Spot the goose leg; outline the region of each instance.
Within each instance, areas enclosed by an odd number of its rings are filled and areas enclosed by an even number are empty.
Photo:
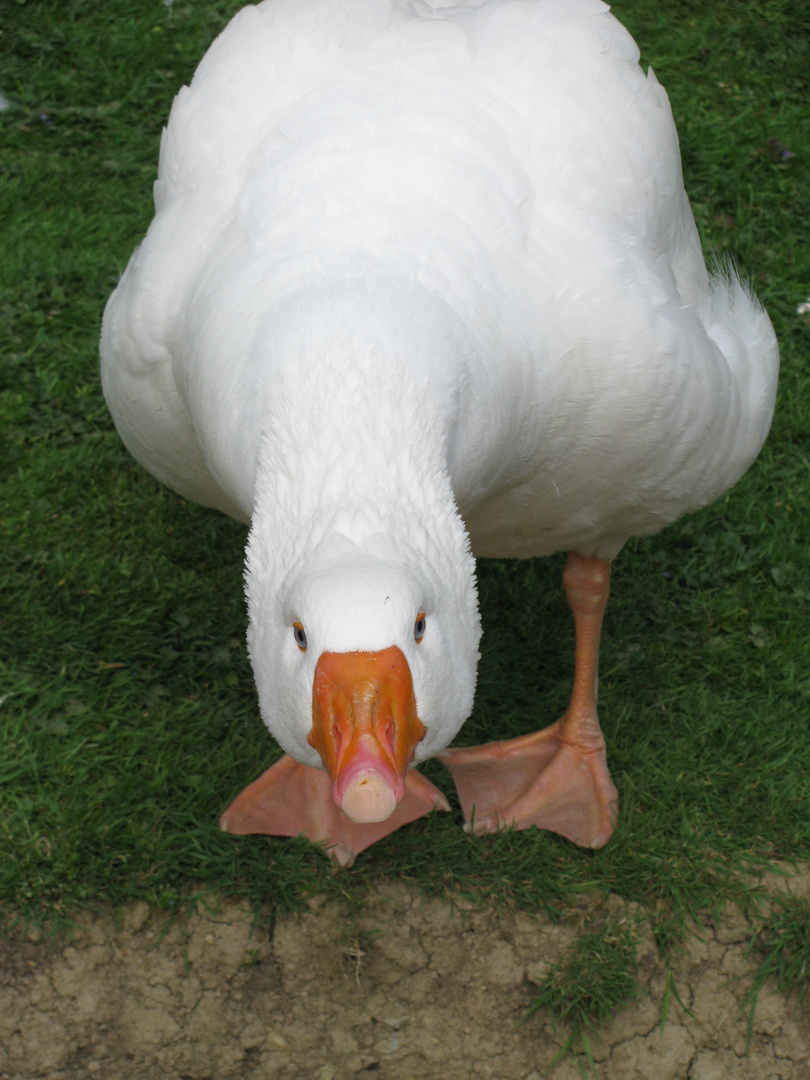
[[[304,836],[325,848],[326,852],[341,866],[351,866],[357,854],[400,827],[436,809],[449,810],[450,806],[442,793],[413,768],[405,777],[405,794],[390,817],[385,821],[373,823],[356,823],[334,804],[332,783],[326,772],[297,762],[287,754],[237,796],[221,817],[220,826],[223,831],[240,835],[261,834],[284,836]]]
[[[544,730],[511,740],[491,743],[478,747],[445,750],[440,756],[453,775],[469,831],[479,835],[510,825],[522,830],[533,825],[556,832],[581,846],[599,848],[607,842],[614,828],[619,798],[608,772],[604,740],[598,723],[596,706],[599,644],[603,617],[609,593],[610,563],[570,552],[563,576],[563,583],[575,623],[576,636],[574,685],[568,709],[558,721]]]

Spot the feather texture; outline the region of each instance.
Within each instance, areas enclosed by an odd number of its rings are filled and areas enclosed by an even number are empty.
[[[600,0],[488,0],[460,5],[419,0],[268,0],[240,13],[212,45],[190,85],[178,94],[162,139],[154,221],[106,308],[101,347],[104,392],[126,446],[151,472],[185,496],[253,523],[246,558],[251,650],[264,717],[287,750],[305,763],[318,764],[307,738],[312,669],[295,652],[288,625],[305,610],[320,648],[380,648],[399,643],[412,665],[420,713],[428,729],[420,757],[445,747],[471,709],[479,633],[472,556],[541,556],[564,548],[610,560],[630,536],[648,535],[727,491],[753,462],[770,427],[779,354],[768,316],[731,270],[708,273],[682,181],[678,141],[667,97],[652,72],[642,73],[633,41]],[[432,629],[418,650],[408,632],[419,609]]]

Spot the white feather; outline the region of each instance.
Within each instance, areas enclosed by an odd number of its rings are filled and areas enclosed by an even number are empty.
[[[733,273],[708,274],[682,181],[678,142],[666,95],[653,74],[640,71],[637,46],[599,0],[487,0],[465,5],[398,0],[269,0],[238,15],[208,51],[190,87],[178,93],[162,143],[154,222],[106,308],[101,349],[105,395],[126,445],[147,468],[182,494],[252,523],[246,572],[251,653],[264,718],[284,747],[301,761],[319,764],[308,744],[312,674],[319,650],[401,646],[412,668],[420,715],[429,730],[420,758],[448,744],[472,706],[479,631],[471,550],[486,556],[541,556],[563,548],[611,559],[629,536],[650,534],[728,490],[752,463],[767,433],[773,408],[779,351],[767,315]],[[301,655],[289,633],[292,619],[305,620],[313,647]],[[429,629],[421,646],[412,641],[413,618],[427,610]]]

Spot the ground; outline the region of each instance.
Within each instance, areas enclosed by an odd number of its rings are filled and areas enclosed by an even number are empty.
[[[616,897],[583,901],[561,925],[525,912],[482,910],[460,901],[426,897],[400,884],[381,884],[360,911],[316,896],[303,912],[259,923],[244,903],[204,900],[172,923],[140,901],[113,913],[84,914],[69,938],[54,939],[38,931],[0,945],[0,1079],[89,1078],[101,1080],[215,1080],[257,1077],[315,1080],[540,1080],[570,1031],[541,1008],[522,1023],[545,974],[575,938],[584,921],[604,917],[631,924],[636,935],[639,997],[619,1010],[592,1041],[597,1076],[604,1080],[810,1080],[810,1021],[803,1005],[766,985],[758,996],[749,1049],[742,1002],[753,983],[760,959],[749,949],[750,924],[730,906],[716,922],[704,921],[664,963],[641,914]],[[564,1080],[581,1075],[570,1058],[557,1065],[551,1076]],[[810,893],[810,873],[786,880],[788,890]],[[670,970],[681,1002],[670,993],[662,1028],[662,1011]]]

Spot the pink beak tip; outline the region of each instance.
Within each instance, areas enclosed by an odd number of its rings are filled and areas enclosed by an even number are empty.
[[[392,815],[397,806],[398,802],[395,792],[383,776],[374,769],[364,769],[354,773],[345,787],[340,805],[344,813],[352,820],[359,823],[369,823],[385,821]]]

